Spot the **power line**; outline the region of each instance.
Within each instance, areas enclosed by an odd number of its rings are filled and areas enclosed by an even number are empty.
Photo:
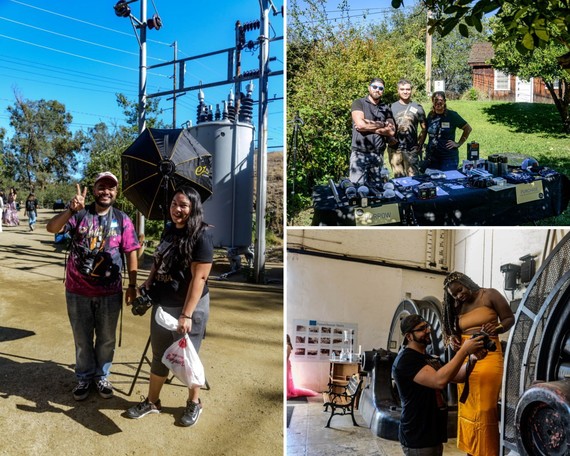
[[[94,27],[95,27],[115,33],[128,36],[129,36],[130,38],[131,34],[100,25],[69,16],[64,15],[53,11],[41,8],[31,5],[25,3],[17,0],[8,0],[14,3],[30,8],[31,8],[50,14],[81,23]],[[147,40],[155,43],[170,46],[170,43],[166,43],[158,41],[152,40]]]
[[[0,16],[0,20],[4,20],[19,25],[30,28],[61,37],[76,41],[114,51],[124,53],[129,55],[138,56],[138,53],[136,53],[113,47],[90,41],[56,32],[32,25],[21,22],[8,18]],[[166,61],[165,59],[153,58],[154,59],[162,62]]]
[[[0,37],[19,42],[40,48],[63,54],[103,64],[131,71],[138,72],[138,69],[124,66],[92,58],[53,48],[35,43],[20,39],[0,34]]]

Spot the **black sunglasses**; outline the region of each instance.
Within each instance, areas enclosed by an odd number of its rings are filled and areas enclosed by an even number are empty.
[[[431,327],[431,325],[427,323],[420,327],[411,331],[412,332],[424,332]]]

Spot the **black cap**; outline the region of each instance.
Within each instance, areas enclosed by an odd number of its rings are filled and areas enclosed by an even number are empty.
[[[401,320],[401,328],[402,336],[412,331],[415,327],[421,323],[426,322],[424,318],[418,314],[412,314],[407,316]]]

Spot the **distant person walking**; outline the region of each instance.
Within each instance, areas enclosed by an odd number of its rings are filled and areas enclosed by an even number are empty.
[[[28,222],[30,230],[33,231],[37,218],[37,200],[34,194],[30,193],[27,199],[25,208],[28,218]]]
[[[113,207],[117,194],[118,180],[110,171],[98,174],[93,187],[94,202],[85,207],[86,188],[82,191],[77,183],[77,193],[71,200],[66,210],[55,215],[47,224],[46,229],[51,233],[65,232],[71,234],[71,246],[66,268],[65,284],[67,308],[75,343],[76,355],[75,371],[78,383],[73,390],[74,399],[80,401],[87,398],[93,386],[102,398],[113,397],[113,388],[108,379],[114,355],[116,327],[122,306],[122,285],[123,253],[126,257],[129,286],[124,300],[129,304],[136,296],[138,239],[132,222],[126,214]]]
[[[397,84],[399,100],[391,104],[391,108],[396,125],[396,134],[397,144],[388,147],[388,152],[390,163],[394,177],[414,176],[419,173],[419,159],[427,133],[426,126],[426,115],[423,107],[419,104],[411,100],[412,88],[411,82],[405,79],[401,79]],[[418,138],[418,125],[422,129]]]
[[[0,190],[0,232],[2,232],[3,213],[4,209],[4,192],[1,192]]]
[[[4,226],[19,226],[19,219],[17,205],[17,193],[16,188],[12,187],[9,192],[3,214]]]

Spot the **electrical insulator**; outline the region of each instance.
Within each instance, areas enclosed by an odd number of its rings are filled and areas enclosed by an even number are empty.
[[[207,120],[209,121],[213,121],[213,106],[211,105],[208,106],[207,116]]]
[[[205,103],[204,102],[204,94],[202,90],[203,89],[200,89],[198,95],[199,104],[197,108],[197,123],[199,123],[203,122],[207,120],[207,107]]]
[[[213,118],[217,121],[221,119],[221,113],[219,104],[216,104],[215,118]]]
[[[260,21],[259,20],[255,20],[255,21],[248,22],[243,24],[243,26],[242,26],[245,31],[251,31],[256,29],[260,29],[261,25]]]
[[[253,114],[253,101],[251,97],[251,92],[248,91],[248,95],[246,96],[242,94],[240,98],[240,105],[239,120],[242,122],[246,122],[251,123]]]
[[[223,102],[223,107],[222,116],[222,120],[227,120],[228,118],[228,108],[227,103],[224,99]]]
[[[232,89],[230,89],[230,92],[228,96],[228,117],[230,121],[234,122],[236,117],[236,109],[234,105],[234,94]]]

